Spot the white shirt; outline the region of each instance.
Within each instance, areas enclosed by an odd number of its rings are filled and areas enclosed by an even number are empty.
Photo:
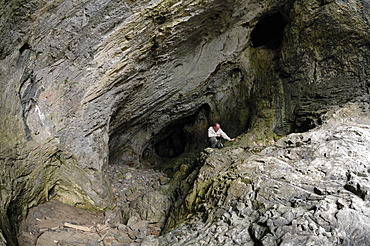
[[[212,125],[210,128],[209,126],[208,132],[208,136],[209,138],[213,137],[217,137],[218,134],[222,136],[222,138],[223,138],[229,141],[231,140],[229,136],[224,132],[223,132],[221,128],[216,132],[213,127]]]

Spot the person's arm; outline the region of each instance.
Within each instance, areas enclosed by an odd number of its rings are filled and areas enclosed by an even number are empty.
[[[213,137],[217,137],[217,135],[213,128],[214,127],[210,127],[208,130],[208,136],[209,138]]]
[[[232,140],[231,139],[227,134],[220,129],[219,131],[221,134],[222,138],[226,139],[228,141]]]

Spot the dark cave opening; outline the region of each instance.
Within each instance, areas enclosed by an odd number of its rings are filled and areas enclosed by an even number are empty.
[[[165,128],[153,138],[152,145],[156,155],[162,158],[174,158],[186,152],[196,151],[200,150],[206,146],[206,132],[207,128],[210,123],[210,108],[208,104],[204,104],[193,114],[180,119],[174,122]]]
[[[17,246],[18,244],[17,238],[16,235],[18,235],[18,229],[20,225],[19,215],[21,214],[21,208],[19,207],[20,203],[19,201],[11,201],[7,209],[7,218],[2,217],[3,221],[2,220],[0,224],[4,227],[1,228],[7,228],[8,226],[9,230],[4,230],[3,232],[8,241],[8,245],[11,246]]]
[[[287,22],[280,12],[278,12],[271,15],[265,17],[259,21],[251,33],[251,41],[254,48],[264,46],[268,49],[275,49],[279,48],[282,42],[283,38],[284,29],[287,23]]]
[[[139,128],[136,128],[134,132],[137,135],[127,134],[128,125],[118,125],[114,124],[118,120],[113,117],[113,123],[116,127],[110,131],[108,144],[109,148],[109,152],[108,163],[112,165],[121,163],[131,166],[146,166],[152,168],[161,169],[166,168],[166,162],[173,162],[173,159],[186,155],[188,156],[207,147],[206,135],[207,127],[213,119],[209,119],[211,110],[209,104],[204,104],[198,108],[195,112],[191,114],[172,121],[161,127],[158,131],[154,131],[150,124],[145,124]],[[131,144],[128,139],[135,139],[135,135],[148,140],[142,148],[135,149]]]
[[[159,157],[168,158],[173,158],[178,156],[184,152],[188,141],[187,140],[187,135],[184,130],[184,128],[182,125],[178,125],[172,128],[172,129],[166,137],[160,140],[154,144],[154,148],[156,153]]]
[[[302,111],[299,111],[295,112],[295,119],[292,125],[292,127],[291,132],[300,133],[306,132],[322,124],[322,120],[321,119],[322,113],[312,112]]]
[[[211,110],[209,104],[201,105],[196,112],[191,115],[184,117],[172,122],[161,130],[161,131],[154,135],[143,152],[140,159],[146,166],[163,171],[170,176],[175,172],[181,164],[191,162],[199,155],[199,152],[207,146],[207,129],[212,119],[210,119],[210,114]]]

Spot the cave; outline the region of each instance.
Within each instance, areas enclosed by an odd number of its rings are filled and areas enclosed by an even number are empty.
[[[282,42],[283,38],[284,29],[287,23],[287,22],[281,13],[279,12],[270,15],[265,17],[260,20],[252,31],[251,34],[251,41],[254,48],[260,47],[264,47],[268,49],[275,49],[279,48]]]
[[[184,152],[186,146],[188,141],[187,136],[187,134],[185,133],[183,125],[179,125],[174,127],[173,128],[165,137],[154,144],[154,148],[157,155],[164,158],[173,158],[178,156]]]
[[[211,110],[209,104],[204,104],[198,108],[198,110],[192,115],[181,118],[170,123],[156,134],[152,138],[147,144],[147,146],[141,155],[141,161],[145,163],[150,163],[150,166],[163,170],[168,168],[167,167],[166,163],[181,156],[192,156],[192,154],[197,153],[207,146],[206,135],[207,128],[211,123],[210,114]]]
[[[306,132],[322,124],[322,119],[321,119],[323,112],[327,112],[325,111],[320,112],[322,113],[314,112],[309,112],[301,110],[294,113],[295,118],[292,124],[292,128],[291,132],[297,133],[301,133]]]
[[[261,1],[181,1],[174,4],[166,0],[150,1],[21,1],[5,0],[2,8],[0,54],[0,81],[2,89],[0,99],[0,157],[1,163],[0,246],[17,246],[21,236],[25,245],[40,245],[71,244],[77,234],[89,238],[82,244],[126,244],[147,236],[148,241],[135,243],[159,245],[202,243],[209,245],[256,244],[302,244],[303,240],[331,245],[339,242],[370,245],[370,227],[367,191],[370,170],[367,151],[370,142],[369,93],[370,76],[368,69],[370,62],[369,30],[370,6],[366,1],[297,1],[293,0]],[[106,212],[98,224],[88,219],[85,223],[59,216],[58,226],[45,226],[42,222],[50,222],[51,209],[36,213],[31,209],[54,199],[77,208]],[[236,142],[225,144],[225,149],[201,149],[207,146],[207,128],[217,121],[230,137],[238,137]],[[266,212],[280,214],[286,223],[265,227]],[[175,229],[160,234],[161,225],[174,220]],[[324,233],[295,226],[294,220],[311,225]],[[330,218],[326,220],[313,221],[305,217],[308,212],[315,218]],[[87,231],[64,227],[66,221]],[[66,239],[65,243],[55,239],[63,234]],[[19,227],[29,217],[29,226]],[[312,209],[327,206],[330,210]],[[291,234],[280,235],[281,229]],[[66,216],[70,210],[61,210]],[[40,243],[48,238],[50,243]]]

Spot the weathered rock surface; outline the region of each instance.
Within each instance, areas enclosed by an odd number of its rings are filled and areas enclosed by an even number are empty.
[[[181,208],[174,216],[176,225],[181,217],[186,221],[159,238],[150,240],[142,245],[369,245],[370,241],[370,119],[369,103],[352,103],[343,108],[329,111],[323,118],[324,124],[306,133],[291,134],[277,141],[275,145],[260,149],[254,149],[249,146],[228,147],[222,150],[206,149],[203,155],[203,165],[200,169],[193,187]]]
[[[290,0],[258,1],[249,0],[139,1],[88,0],[84,1],[64,0],[47,1],[43,0],[1,0],[0,39],[0,171],[0,244],[16,245],[17,222],[26,215],[27,209],[53,198],[74,206],[96,210],[110,209],[116,205],[105,170],[109,164],[148,165],[161,168],[162,159],[173,158],[184,152],[200,149],[205,146],[204,133],[210,122],[219,121],[230,135],[235,136],[248,130],[248,134],[239,144],[253,143],[259,145],[273,143],[278,134],[307,131],[320,123],[320,117],[330,106],[342,104],[358,96],[367,95],[370,78],[367,69],[370,63],[369,2],[361,0],[342,1]],[[347,188],[358,193],[357,184],[347,184]],[[191,182],[185,186],[190,189]]]

